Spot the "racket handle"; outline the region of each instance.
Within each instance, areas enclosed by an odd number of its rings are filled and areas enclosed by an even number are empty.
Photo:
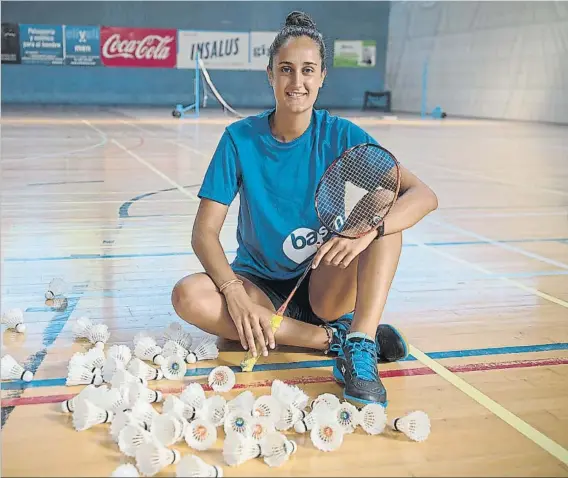
[[[258,352],[256,357],[254,357],[251,351],[247,350],[245,353],[244,357],[240,364],[242,372],[250,372],[253,370],[254,366],[260,357]],[[284,316],[278,315],[273,315],[271,319],[271,327],[273,334],[277,331],[280,326]],[[260,351],[260,347],[257,341],[255,341],[257,351]]]

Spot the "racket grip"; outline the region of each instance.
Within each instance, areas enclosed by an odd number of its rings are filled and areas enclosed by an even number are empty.
[[[258,353],[261,350],[257,341],[255,341],[257,352],[257,356],[255,358],[250,350],[246,351],[242,361],[241,361],[240,365],[243,372],[251,372],[253,369],[260,356]],[[277,331],[280,326],[284,316],[277,315],[273,315],[271,319],[271,327],[273,334]]]

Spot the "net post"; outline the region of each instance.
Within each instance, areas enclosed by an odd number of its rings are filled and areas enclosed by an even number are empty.
[[[199,64],[199,52],[196,53],[195,76],[195,117],[199,117],[199,106],[200,101],[199,88],[200,77]]]
[[[425,59],[423,64],[422,75],[422,80],[421,103],[421,118],[425,118],[427,114],[426,112],[427,98],[427,92],[428,70],[428,61],[429,60]]]

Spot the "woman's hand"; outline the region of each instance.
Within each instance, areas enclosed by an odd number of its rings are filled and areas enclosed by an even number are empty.
[[[268,355],[267,343],[273,350],[275,346],[275,340],[271,325],[271,320],[274,312],[253,302],[248,295],[243,287],[236,287],[227,288],[224,292],[230,316],[235,324],[242,345],[245,350],[250,349],[255,358],[261,351],[264,356]],[[256,348],[255,337],[261,350]]]
[[[370,243],[375,239],[376,233],[372,232],[358,239],[353,239],[338,237],[334,237],[327,242],[320,246],[314,258],[312,268],[317,268],[322,261],[325,265],[335,266],[344,269],[348,267],[353,260],[363,251],[367,248]]]

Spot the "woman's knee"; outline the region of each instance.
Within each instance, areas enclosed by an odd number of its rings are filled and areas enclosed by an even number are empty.
[[[173,307],[177,314],[187,322],[196,325],[206,316],[207,311],[211,309],[211,296],[215,291],[214,284],[207,274],[201,273],[197,273],[183,278],[177,282],[173,289],[171,299]]]

